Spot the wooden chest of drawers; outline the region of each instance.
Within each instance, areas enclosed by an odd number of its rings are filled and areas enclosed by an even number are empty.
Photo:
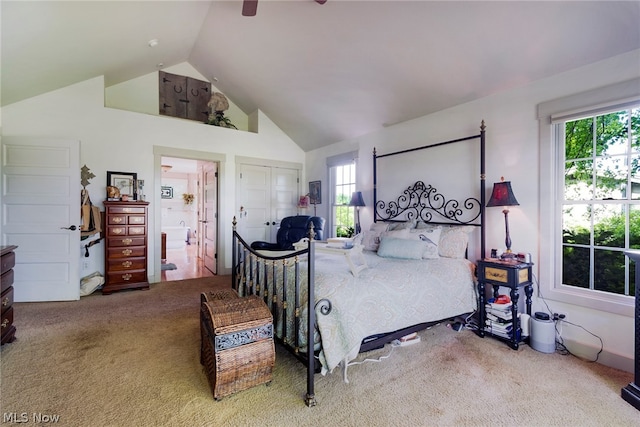
[[[125,289],[149,289],[147,269],[148,252],[147,247],[148,228],[147,223],[148,211],[147,213],[148,202],[125,202],[105,201],[105,283],[102,290],[103,295]]]
[[[13,323],[13,302],[14,290],[13,286],[14,280],[15,252],[16,246],[11,246],[0,246],[0,252],[1,266],[0,270],[1,298],[0,296],[1,306],[1,344],[9,343],[15,340],[15,335],[16,329]]]

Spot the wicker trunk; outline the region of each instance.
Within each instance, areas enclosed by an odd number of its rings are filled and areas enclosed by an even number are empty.
[[[275,349],[273,339],[273,331],[272,316],[266,305],[260,298],[253,296],[240,298],[231,294],[213,294],[209,295],[202,293],[201,298],[201,362],[204,366],[215,400],[257,385],[270,382],[275,361]]]

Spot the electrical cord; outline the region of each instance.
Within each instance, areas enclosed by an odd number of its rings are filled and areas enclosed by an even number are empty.
[[[475,331],[479,330],[479,326],[477,320],[478,312],[479,311],[475,310],[468,314],[464,319],[463,323],[465,328],[470,330]],[[478,290],[477,286],[473,286],[476,300],[476,308],[479,304],[479,297]]]
[[[346,359],[343,362],[343,383],[349,383],[347,375],[347,367],[352,366],[363,364],[367,362],[381,362],[390,357],[396,347],[400,347],[400,345],[392,344],[390,347],[390,351],[385,355],[381,356],[376,359],[367,358],[361,361],[357,361],[347,362]]]
[[[547,310],[554,322],[557,335],[556,344],[556,352],[562,355],[570,355],[587,362],[594,363],[598,361],[600,355],[603,351],[604,344],[602,338],[588,330],[582,326],[568,321],[563,318],[559,318],[557,314],[551,310],[546,300],[543,295],[537,278],[535,274],[532,274],[538,292],[537,294],[547,308]],[[594,359],[592,360],[578,356],[570,351],[564,341],[562,334],[562,322],[580,328],[600,341],[600,348],[597,352]]]

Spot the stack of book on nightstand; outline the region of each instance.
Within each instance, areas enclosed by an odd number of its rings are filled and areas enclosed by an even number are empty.
[[[499,303],[490,302],[485,305],[486,314],[485,327],[485,331],[504,338],[510,339],[513,328],[512,309],[512,302],[499,304]]]

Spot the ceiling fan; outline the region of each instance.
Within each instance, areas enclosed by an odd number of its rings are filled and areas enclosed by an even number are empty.
[[[255,16],[257,11],[258,0],[243,0],[243,4],[242,13],[243,16]],[[328,0],[315,0],[316,3],[320,4],[324,4]]]

